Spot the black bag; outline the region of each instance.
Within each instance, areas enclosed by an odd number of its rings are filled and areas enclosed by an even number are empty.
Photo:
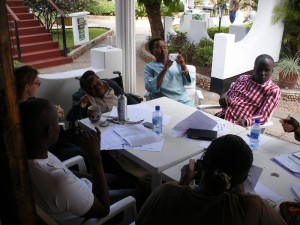
[[[129,93],[125,93],[125,95],[127,98],[127,105],[131,105],[138,104],[143,101],[143,97],[142,99],[140,96],[133,94]]]

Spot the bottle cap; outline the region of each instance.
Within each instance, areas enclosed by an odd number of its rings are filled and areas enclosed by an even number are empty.
[[[160,106],[155,106],[155,110],[158,111],[160,110]]]
[[[260,118],[255,118],[255,123],[260,123]]]

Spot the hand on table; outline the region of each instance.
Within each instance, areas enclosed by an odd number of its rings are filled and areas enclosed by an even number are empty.
[[[228,109],[227,108],[230,104],[230,100],[228,96],[225,94],[224,94],[220,97],[219,102],[220,106],[224,109]]]
[[[237,124],[243,127],[247,127],[247,124],[246,119],[238,119],[236,122]]]

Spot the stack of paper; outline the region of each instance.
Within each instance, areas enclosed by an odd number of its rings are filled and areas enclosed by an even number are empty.
[[[164,143],[163,138],[157,135],[150,130],[146,128],[139,124],[134,125],[119,125],[109,126],[101,135],[101,150],[113,150],[117,149],[136,150],[157,151],[161,151]]]
[[[297,177],[300,178],[300,159],[295,156],[292,154],[284,154],[277,156],[272,159],[274,162],[281,166],[288,171],[293,174]]]

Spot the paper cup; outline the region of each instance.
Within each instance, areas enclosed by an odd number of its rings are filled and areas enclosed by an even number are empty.
[[[88,107],[88,111],[87,113],[88,117],[92,123],[94,123],[100,120],[101,116],[101,111],[99,106],[95,105],[92,105]]]

